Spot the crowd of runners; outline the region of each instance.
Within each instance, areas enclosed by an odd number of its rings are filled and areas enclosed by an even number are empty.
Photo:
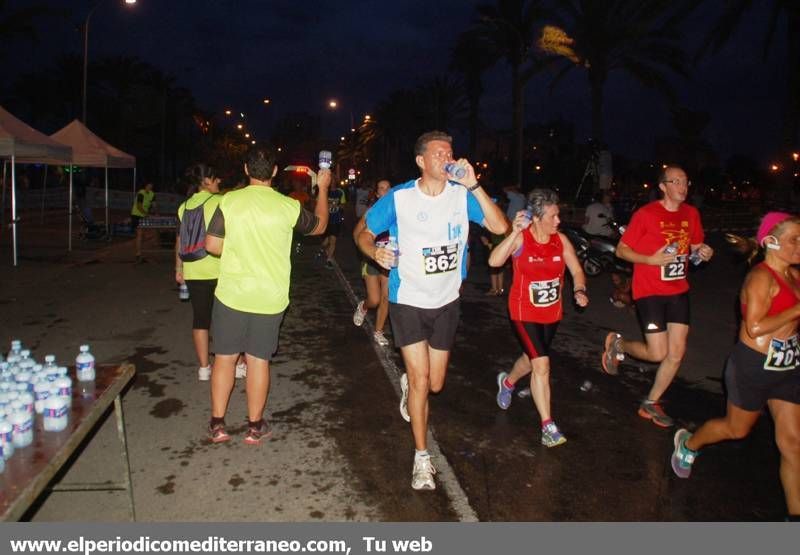
[[[513,270],[507,312],[520,343],[520,353],[512,367],[497,374],[497,405],[504,411],[510,406],[516,386],[528,375],[543,446],[555,447],[568,441],[552,416],[550,380],[550,354],[566,298],[585,308],[589,301],[586,279],[572,244],[559,230],[559,198],[551,189],[536,189],[528,194],[526,207],[507,216],[482,187],[469,160],[453,158],[452,138],[437,130],[418,137],[414,154],[420,177],[392,186],[388,180],[377,181],[373,194],[358,203],[366,209],[352,232],[363,259],[362,270],[366,294],[356,307],[352,323],[361,326],[369,309],[376,309],[374,341],[385,348],[391,344],[383,332],[389,319],[394,347],[400,350],[405,371],[401,378],[400,414],[411,425],[414,447],[411,488],[434,490],[436,469],[427,448],[429,396],[443,388],[460,315],[460,289],[467,272],[468,236],[471,222],[502,238],[493,245],[488,263],[500,269],[510,261]],[[332,265],[345,195],[330,185],[330,171],[321,169],[314,211],[272,189],[276,154],[264,149],[251,152],[244,165],[251,184],[220,197],[212,170],[195,169],[199,192],[180,207],[179,217],[186,222],[190,210],[201,208],[206,257],[182,257],[185,223],[176,246],[176,279],[189,285],[194,312],[193,333],[201,379],[211,379],[210,441],[230,441],[224,419],[236,375],[235,362],[241,354],[246,362],[248,429],[244,442],[258,444],[270,431],[263,416],[269,391],[269,362],[276,349],[281,321],[288,303],[293,234],[326,235],[322,257]],[[776,441],[781,455],[780,474],[790,518],[800,516],[800,344],[797,337],[800,312],[800,219],[793,214],[773,212],[765,214],[755,240],[736,239],[743,252],[763,251],[763,261],[751,269],[741,290],[741,328],[726,368],[727,411],[723,417],[705,423],[693,433],[681,428],[674,434],[671,464],[676,476],[688,478],[702,446],[747,435],[766,406],[775,421]],[[662,428],[675,425],[660,401],[678,372],[686,351],[690,322],[688,266],[711,261],[715,251],[705,243],[699,211],[685,202],[691,184],[682,168],[669,165],[657,180],[662,197],[637,209],[618,243],[617,256],[633,264],[632,291],[644,341],[609,332],[598,349],[598,367],[613,376],[627,356],[659,364],[653,384],[637,409],[639,416]],[[215,355],[212,368],[209,357],[209,334]]]

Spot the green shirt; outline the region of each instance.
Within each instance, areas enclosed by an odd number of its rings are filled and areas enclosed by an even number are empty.
[[[289,303],[289,290],[291,267],[290,257],[294,227],[298,220],[301,209],[299,202],[265,186],[251,185],[242,189],[231,191],[222,198],[219,209],[224,219],[224,243],[220,263],[220,273],[215,295],[218,300],[228,307],[238,311],[261,314],[278,314],[284,311]]]
[[[217,279],[219,275],[220,259],[216,256],[210,254],[199,260],[188,262],[183,262],[183,278],[189,280],[206,280]],[[213,194],[207,191],[199,191],[193,195],[178,207],[177,215],[179,221],[181,221],[185,210],[196,208],[203,204],[204,222],[207,230],[208,226],[217,207],[220,203],[222,196],[218,194]],[[178,238],[181,234],[178,230]]]
[[[145,189],[141,189],[137,194],[134,200],[134,204],[131,211],[131,214],[140,217],[146,217],[148,214],[155,194],[154,191],[149,191]],[[140,196],[142,196],[142,201],[143,213],[139,210],[138,205],[138,201]]]

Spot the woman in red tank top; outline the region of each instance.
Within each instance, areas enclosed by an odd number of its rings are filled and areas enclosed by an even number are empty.
[[[728,397],[725,417],[707,421],[693,434],[682,428],[674,436],[674,450],[671,460],[673,470],[679,477],[688,478],[695,458],[702,447],[729,439],[741,439],[748,435],[757,421],[764,406],[768,407],[774,420],[776,441],[781,454],[780,474],[790,520],[800,518],[800,343],[798,339],[798,324],[800,320],[800,272],[792,266],[800,263],[800,218],[786,213],[770,212],[763,219],[753,247],[764,247],[765,261],[753,268],[746,277],[740,295],[742,315],[738,341],[730,355],[725,370],[725,380]]]
[[[504,265],[510,256],[513,260],[513,280],[509,295],[509,314],[523,348],[523,353],[515,363],[510,373],[502,372],[497,377],[498,388],[497,403],[503,411],[509,407],[516,381],[531,373],[531,393],[542,422],[541,443],[549,448],[563,443],[567,440],[551,418],[549,375],[550,371],[549,348],[563,314],[562,299],[565,267],[569,269],[573,279],[575,303],[584,308],[588,303],[584,273],[572,245],[564,235],[558,232],[559,218],[558,196],[550,189],[536,189],[529,194],[528,210],[517,212],[510,234],[490,253],[489,266],[498,267]]]

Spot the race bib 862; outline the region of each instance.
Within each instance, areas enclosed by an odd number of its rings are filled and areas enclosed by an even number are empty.
[[[424,270],[426,275],[445,273],[457,269],[458,265],[458,243],[451,243],[451,244],[434,247],[426,247],[422,249],[422,253],[424,265]]]

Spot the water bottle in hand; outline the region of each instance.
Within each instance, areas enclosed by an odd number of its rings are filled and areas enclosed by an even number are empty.
[[[461,179],[465,177],[467,173],[467,169],[459,165],[455,162],[448,162],[444,167],[445,172],[450,176],[456,179]]]
[[[700,254],[698,249],[691,253],[689,257],[689,261],[695,266],[699,265],[703,260]]]
[[[394,260],[390,267],[394,268],[398,266],[400,252],[399,254],[399,248],[397,238],[390,235],[384,247],[392,251],[394,255]]]
[[[673,255],[677,253],[678,248],[678,244],[676,243],[672,243],[664,249],[664,253],[669,255]]]
[[[319,151],[319,169],[330,169],[332,161],[332,152],[325,150]]]
[[[189,300],[190,299],[190,295],[188,287],[185,282],[179,285],[179,300],[184,302]]]

